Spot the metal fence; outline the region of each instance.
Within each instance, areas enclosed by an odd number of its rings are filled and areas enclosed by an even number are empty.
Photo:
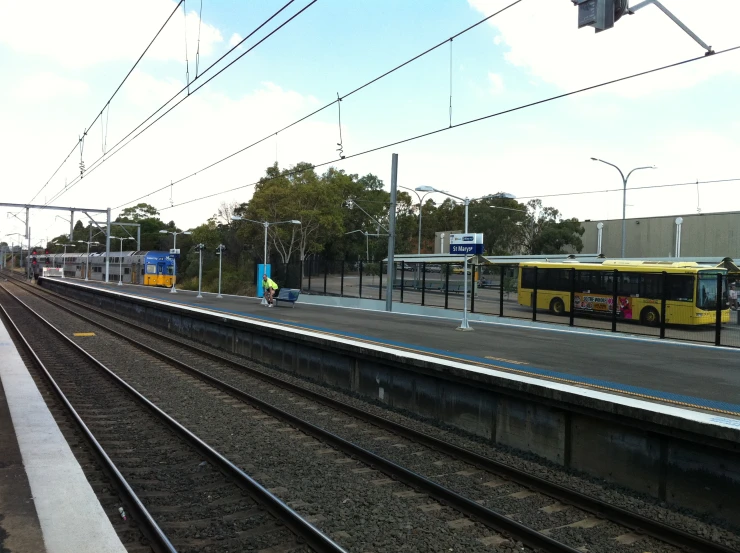
[[[618,271],[598,271],[600,280],[586,291],[579,275],[584,274],[572,268],[559,269],[558,283],[545,282],[547,273],[542,269],[533,268],[528,278],[530,293],[520,294],[518,288],[518,265],[468,265],[468,274],[464,274],[462,265],[451,263],[408,263],[396,262],[392,301],[462,311],[464,299],[464,279],[468,280],[468,312],[502,317],[515,318],[643,336],[700,342],[725,346],[740,347],[740,323],[737,310],[730,308],[727,279],[720,275],[712,275],[710,297],[704,305],[710,324],[672,324],[670,320],[679,320],[680,309],[694,313],[693,295],[702,293],[700,289],[688,288],[665,272],[641,273],[641,281],[629,285],[625,280],[625,274]],[[386,300],[387,262],[372,262],[314,259],[301,264],[273,265],[274,277],[282,287],[300,288],[305,293],[312,294]],[[646,296],[646,292],[637,285],[649,288],[650,317],[632,312],[631,304]],[[543,297],[550,303],[555,287],[571,305],[542,304]]]

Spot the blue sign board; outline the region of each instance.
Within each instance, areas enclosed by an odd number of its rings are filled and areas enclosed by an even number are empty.
[[[478,255],[483,253],[483,244],[468,243],[464,244],[450,244],[450,254],[467,255]]]

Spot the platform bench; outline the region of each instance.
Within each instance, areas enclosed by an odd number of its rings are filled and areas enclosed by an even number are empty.
[[[274,298],[276,306],[278,305],[278,301],[290,302],[293,308],[300,294],[300,290],[296,289],[281,288],[279,291],[278,296]]]

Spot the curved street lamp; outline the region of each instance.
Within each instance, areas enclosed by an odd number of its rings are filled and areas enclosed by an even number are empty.
[[[192,233],[189,231],[183,231],[179,232],[175,231],[160,230],[159,233],[162,234],[173,234],[173,249],[176,249],[176,239],[177,235],[189,235]],[[176,258],[173,257],[173,272],[172,287],[169,293],[176,293],[176,286],[175,288],[176,280]]]
[[[90,249],[90,245],[99,245],[99,242],[95,241],[89,241],[79,240],[76,242],[87,244],[86,268],[85,281],[89,280],[89,269]]]
[[[472,327],[469,326],[468,321],[467,305],[468,301],[467,293],[468,291],[468,281],[467,277],[468,271],[468,256],[464,255],[464,267],[463,272],[464,276],[463,305],[463,316],[460,327],[456,330],[465,331],[473,331]],[[464,231],[467,235],[468,231],[469,211],[469,206],[471,199],[467,197],[463,198],[456,196],[445,191],[439,190],[431,186],[418,186],[415,190],[419,192],[436,192],[445,195],[463,202],[465,207],[465,229]]]
[[[622,227],[621,259],[625,257],[626,233],[626,191],[628,179],[632,173],[638,170],[649,169],[656,169],[656,166],[646,166],[634,168],[625,176],[621,169],[616,165],[598,158],[591,157],[591,160],[600,162],[612,166],[619,172],[623,182],[623,204]]]

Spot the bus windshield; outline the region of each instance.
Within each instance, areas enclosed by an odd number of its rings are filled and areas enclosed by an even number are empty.
[[[697,283],[697,308],[705,310],[713,310],[717,308],[717,274],[720,273],[704,271],[699,273],[699,277]],[[727,296],[727,281],[726,276],[722,276],[722,285],[724,301],[722,307],[726,304]]]

